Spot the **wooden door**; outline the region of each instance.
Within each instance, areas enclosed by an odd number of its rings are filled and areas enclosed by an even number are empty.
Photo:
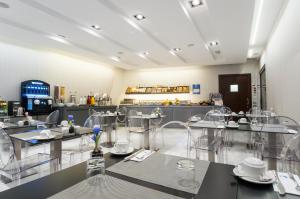
[[[244,111],[244,112],[248,111],[251,107],[252,102],[251,87],[251,74],[231,74],[227,75],[219,75],[219,91],[223,96],[223,101],[224,105],[230,107],[232,111],[236,112],[237,113],[240,111]]]

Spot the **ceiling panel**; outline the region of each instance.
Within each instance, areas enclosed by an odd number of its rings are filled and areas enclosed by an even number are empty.
[[[56,51],[102,62],[128,69],[173,66],[196,65],[210,65],[240,63],[246,61],[252,24],[254,1],[228,0],[224,1],[214,0],[205,0],[203,6],[191,8],[189,0],[93,0],[86,1],[62,0],[0,0],[9,4],[10,9],[1,9],[0,16],[0,27],[6,29],[0,33],[0,37],[5,40],[18,41],[23,45],[27,43],[34,48],[52,49]],[[64,35],[69,44],[58,43],[48,37],[58,35]],[[147,19],[139,21],[134,18],[134,14],[143,14]],[[208,46],[211,41],[218,41],[219,45],[215,47]],[[169,51],[174,48],[179,48],[182,50],[171,54]],[[90,25],[99,25],[101,30],[92,29]],[[118,57],[120,61],[113,61],[111,57]],[[143,55],[144,51],[150,54]]]

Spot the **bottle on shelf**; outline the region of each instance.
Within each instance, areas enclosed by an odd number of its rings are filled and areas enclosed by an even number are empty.
[[[95,98],[92,94],[90,101],[91,101],[91,105],[94,106],[95,104]]]
[[[91,103],[91,96],[89,94],[87,97],[87,104],[90,105]]]

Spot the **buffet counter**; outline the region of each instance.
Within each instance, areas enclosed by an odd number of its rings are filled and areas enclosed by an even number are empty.
[[[68,119],[68,115],[73,115],[74,117],[75,124],[78,125],[83,126],[85,121],[88,117],[90,114],[92,110],[94,110],[98,112],[102,112],[100,111],[106,112],[108,111],[115,112],[117,108],[118,107],[114,105],[104,106],[96,106],[82,105],[78,105],[80,106],[62,107],[54,107],[55,110],[59,110],[60,112],[59,122],[63,121],[61,120],[66,120]]]
[[[120,105],[120,107],[124,107],[125,106],[127,109],[127,111],[132,110],[136,110],[143,113],[148,114],[150,114],[153,109],[157,107],[159,107],[162,109],[163,113],[167,117],[163,118],[162,124],[166,123],[170,121],[179,121],[186,122],[191,116],[199,114],[203,117],[200,118],[203,118],[208,111],[212,110],[216,106],[210,106],[190,105],[172,105],[166,106],[160,105]]]

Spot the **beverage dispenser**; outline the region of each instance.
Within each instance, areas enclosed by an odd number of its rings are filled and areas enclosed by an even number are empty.
[[[47,114],[51,112],[53,101],[52,97],[50,95],[50,86],[48,83],[38,80],[29,80],[21,83],[21,99],[22,105],[25,109],[25,111],[31,113],[32,115],[36,115]]]

